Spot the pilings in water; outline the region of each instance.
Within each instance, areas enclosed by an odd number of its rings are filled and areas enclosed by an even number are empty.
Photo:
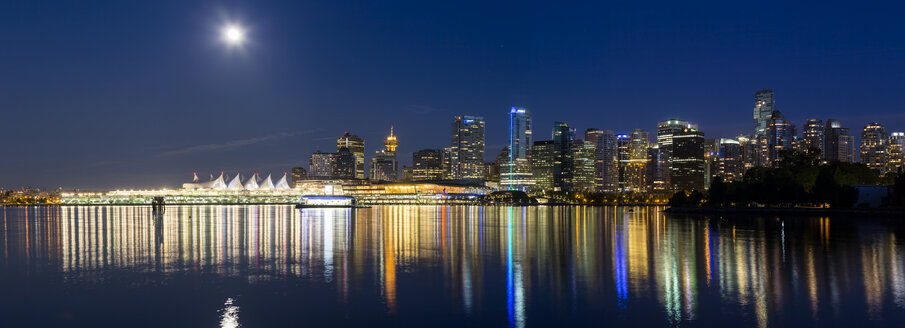
[[[151,205],[152,205],[152,212],[158,212],[162,213],[164,211],[165,207],[164,197],[160,196],[156,196],[158,197],[153,197]]]

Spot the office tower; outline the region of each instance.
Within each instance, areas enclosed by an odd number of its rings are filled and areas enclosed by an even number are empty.
[[[882,175],[887,172],[889,163],[888,148],[889,137],[881,124],[877,123],[869,123],[864,128],[861,135],[860,158],[860,162],[872,169],[878,170]]]
[[[828,161],[838,161],[848,163],[854,163],[854,138],[849,133],[849,128],[843,128],[840,122],[834,119],[827,119],[824,132],[824,150],[825,152],[824,159]]]
[[[532,172],[535,182],[534,189],[542,191],[550,191],[554,190],[554,177],[553,173],[555,157],[554,152],[554,143],[551,139],[544,141],[534,141],[531,151],[531,162]]]
[[[697,126],[686,121],[675,119],[670,119],[658,122],[657,141],[660,154],[657,165],[657,170],[652,178],[654,186],[658,188],[669,186],[672,146],[672,138],[674,134],[679,133],[688,128],[697,128]]]
[[[443,173],[443,180],[454,180],[454,171],[453,167],[454,159],[458,154],[455,147],[446,147],[441,151],[442,159],[441,165]]]
[[[330,179],[333,175],[333,153],[325,153],[318,150],[309,157],[309,167],[308,171],[310,179]]]
[[[590,192],[595,191],[595,144],[589,141],[581,140],[574,140],[572,146],[573,162],[573,173],[571,191]]]
[[[483,179],[484,167],[485,136],[484,129],[485,123],[483,117],[469,116],[456,116],[452,126],[452,151],[450,159],[450,178],[455,179],[479,180]]]
[[[670,181],[672,190],[684,190],[688,191],[693,190],[704,190],[704,133],[694,129],[686,129],[680,133],[673,135],[673,150],[671,164],[671,176]]]
[[[429,149],[425,149],[414,152],[413,155],[412,180],[415,181],[432,181],[443,180],[443,156],[441,150]]]
[[[634,129],[632,133],[624,138],[617,136],[617,141],[619,145],[620,161],[621,167],[620,171],[622,175],[621,183],[623,191],[634,192],[638,192],[647,191],[648,187],[647,180],[647,167],[649,142],[649,133],[639,129]]]
[[[739,143],[741,154],[742,174],[753,167],[757,166],[757,162],[756,158],[757,152],[757,145],[755,140],[751,136],[743,135],[739,135],[736,139]]]
[[[507,169],[510,157],[509,146],[504,146],[493,162],[486,163],[487,169],[484,180],[493,181],[502,181],[501,173]],[[505,190],[509,189],[503,188]]]
[[[616,155],[616,135],[610,130],[588,129],[585,133],[585,141],[595,144],[595,184],[597,191],[610,192],[616,191],[618,186],[618,167]]]
[[[378,181],[397,181],[398,164],[396,156],[396,149],[398,146],[398,141],[394,133],[393,127],[391,125],[391,130],[389,135],[384,142],[386,148],[384,149],[376,151],[375,156],[372,160],[371,167],[371,180]]]
[[[337,179],[355,179],[356,157],[348,148],[343,147],[336,153],[335,153],[332,159],[332,178]]]
[[[364,149],[365,147],[363,139],[346,131],[345,134],[337,139],[337,152],[344,147],[348,149],[355,157],[355,171],[354,178],[359,179],[365,179],[365,160]]]
[[[552,134],[553,138],[554,150],[553,182],[555,191],[568,191],[571,184],[573,169],[571,144],[573,139],[573,132],[566,123],[558,122],[554,122],[553,130]]]
[[[823,120],[817,119],[808,119],[803,129],[803,135],[799,145],[799,150],[805,152],[818,151],[822,158],[824,152],[823,150],[824,146],[824,130],[825,128]]]
[[[768,157],[769,165],[773,165],[781,160],[781,155],[784,150],[789,150],[793,149],[793,144],[796,133],[795,124],[784,118],[780,111],[774,110],[770,118],[767,122],[768,150]]]
[[[892,132],[890,135],[888,145],[889,165],[888,172],[896,172],[905,165],[905,132]]]
[[[714,176],[718,175],[719,160],[720,140],[718,139],[704,139],[704,168],[705,172],[704,177],[704,185],[705,189],[709,187]]]
[[[743,159],[743,151],[741,143],[738,140],[722,138],[719,143],[718,164],[717,174],[722,177],[724,181],[729,182],[741,181],[745,170]]]
[[[626,169],[631,161],[631,140],[628,134],[616,134],[617,143],[617,167],[618,177],[617,190],[621,192],[626,190],[628,184],[627,180]]]
[[[772,89],[763,89],[755,93],[754,119],[755,121],[755,136],[759,136],[766,135],[768,122],[772,116],[774,110],[776,110],[774,99],[774,93]]]
[[[663,184],[663,178],[658,176],[662,171],[661,165],[663,165],[662,156],[658,143],[651,143],[648,149],[647,166],[647,183],[648,189],[654,192],[661,192],[667,190],[667,186]]]
[[[292,167],[291,172],[291,183],[294,188],[299,188],[302,181],[308,180],[308,176],[307,171],[302,167]]]
[[[508,153],[508,157],[507,162],[501,165],[500,180],[501,189],[508,190],[518,190],[525,191],[529,189],[534,183],[531,172],[530,163],[530,150],[532,146],[532,134],[530,112],[526,109],[522,108],[512,107],[510,110],[510,127]]]

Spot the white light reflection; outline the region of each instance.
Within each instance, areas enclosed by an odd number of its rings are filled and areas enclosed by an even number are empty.
[[[224,304],[225,307],[221,310],[220,328],[235,328],[240,327],[238,319],[239,307],[236,305],[234,305],[234,301],[232,298],[228,298]]]

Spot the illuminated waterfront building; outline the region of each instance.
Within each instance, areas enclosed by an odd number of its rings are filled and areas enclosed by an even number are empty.
[[[291,170],[291,179],[293,188],[297,188],[303,180],[308,180],[308,176],[307,171],[302,167],[293,167]]]
[[[626,168],[631,159],[631,142],[628,134],[616,134],[617,153],[618,187],[618,191],[624,191],[627,186]]]
[[[727,182],[741,181],[744,173],[743,152],[741,143],[738,140],[722,138],[719,143],[718,164],[717,174]]]
[[[373,181],[396,181],[398,176],[398,164],[396,154],[396,149],[398,146],[398,141],[394,133],[392,125],[391,127],[390,135],[385,139],[385,149],[378,150],[371,162],[371,172],[370,179]]]
[[[452,140],[451,153],[449,158],[450,164],[450,179],[478,180],[483,179],[484,173],[485,129],[485,125],[483,117],[473,116],[456,116],[455,120],[452,124]]]
[[[860,158],[860,162],[872,169],[876,170],[883,174],[887,172],[889,165],[888,147],[889,137],[881,124],[877,123],[869,123],[864,128],[861,135]]]
[[[670,185],[669,181],[673,144],[673,135],[680,133],[685,129],[690,128],[697,128],[697,125],[691,124],[687,121],[676,119],[668,119],[658,123],[657,138],[657,142],[660,154],[658,161],[655,165],[656,169],[651,178],[656,189],[669,189],[665,187]]]
[[[333,153],[326,153],[319,151],[317,151],[311,155],[309,159],[308,177],[312,179],[330,179],[333,175]]]
[[[560,122],[554,122],[552,135],[553,139],[553,154],[554,158],[553,165],[553,190],[558,191],[569,191],[571,184],[573,175],[572,150],[573,131],[566,123]]]
[[[423,149],[413,153],[412,179],[415,181],[430,181],[443,180],[443,160],[442,151],[433,149]]]
[[[794,123],[784,118],[780,111],[775,109],[767,123],[768,151],[768,161],[773,165],[781,160],[781,153],[785,150],[789,150],[793,149],[793,142],[796,135],[796,131]]]
[[[630,135],[623,139],[616,140],[621,141],[620,152],[620,162],[622,177],[622,191],[639,192],[648,190],[647,166],[648,162],[649,133],[636,128]]]
[[[365,156],[364,151],[365,145],[363,139],[346,131],[343,136],[337,139],[337,152],[339,152],[341,148],[345,147],[352,153],[355,158],[355,171],[354,178],[359,179],[365,179]]]
[[[757,145],[755,140],[751,136],[745,135],[739,135],[736,139],[739,143],[740,150],[741,154],[741,163],[743,167],[742,172],[746,172],[747,170],[756,166],[757,164],[756,155],[757,157]]]
[[[799,144],[799,149],[804,152],[808,152],[814,149],[820,152],[821,156],[823,156],[824,150],[824,132],[825,126],[823,120],[817,119],[808,119],[802,131],[803,136]]]
[[[595,148],[595,186],[597,191],[611,192],[616,190],[618,186],[618,166],[616,156],[616,137],[613,131],[596,129],[591,128],[585,131],[585,141],[593,144]]]
[[[554,181],[553,170],[555,158],[554,151],[554,142],[551,140],[547,140],[543,141],[534,141],[531,152],[531,162],[532,172],[535,182],[534,189],[543,191],[554,190]]]
[[[500,164],[500,181],[501,189],[527,191],[534,183],[531,172],[530,161],[530,152],[532,144],[532,134],[530,112],[526,109],[522,108],[512,107],[510,110],[510,125],[509,142],[506,162]]]
[[[680,133],[673,135],[673,149],[670,181],[672,190],[684,190],[688,191],[693,190],[704,190],[705,163],[704,158],[704,133],[694,129],[685,129]]]
[[[591,141],[578,140],[574,140],[572,145],[573,159],[573,173],[571,191],[591,192],[595,190],[595,146]]]
[[[663,179],[657,179],[657,175],[663,171],[661,166],[665,164],[662,160],[662,153],[657,143],[651,143],[648,149],[647,166],[647,181],[648,189],[654,192],[661,192],[667,190],[667,186],[663,184]]]
[[[754,119],[755,121],[755,136],[763,136],[767,135],[768,121],[772,118],[773,114],[776,109],[774,99],[774,94],[773,89],[762,89],[755,93]]]
[[[905,164],[905,132],[892,132],[889,138],[888,147],[889,165],[888,172],[898,172]]]
[[[849,134],[849,128],[843,128],[840,122],[834,119],[828,119],[825,126],[824,135],[825,140],[824,147],[824,159],[827,161],[838,161],[846,163],[853,163],[855,154],[854,149],[854,137]]]
[[[342,147],[337,153],[333,154],[332,161],[332,178],[337,179],[355,179],[356,157],[348,148]]]

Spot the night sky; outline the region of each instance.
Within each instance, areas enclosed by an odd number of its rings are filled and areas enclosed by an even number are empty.
[[[415,149],[448,147],[452,117],[463,114],[485,116],[488,160],[494,158],[507,141],[509,106],[525,106],[532,111],[536,140],[548,139],[553,120],[565,121],[580,131],[593,126],[623,132],[639,126],[655,135],[656,121],[674,117],[696,122],[709,138],[753,134],[753,93],[762,88],[775,88],[777,108],[800,126],[808,118],[837,118],[856,135],[867,122],[878,121],[890,131],[905,131],[905,26],[902,22],[905,1],[812,2],[797,4],[784,1],[653,2],[629,1],[577,5],[566,2],[366,1],[210,2],[178,1],[13,1],[0,4],[0,135],[3,147],[0,164],[0,187],[103,188],[179,186],[196,171],[203,177],[219,171],[281,175],[292,166],[307,166],[307,157],[317,148],[334,152],[336,138],[348,131],[366,138],[366,156],[371,157],[393,125],[400,142],[400,160],[407,165]],[[219,30],[228,21],[248,28],[248,42],[242,48],[228,47],[220,39]]]

